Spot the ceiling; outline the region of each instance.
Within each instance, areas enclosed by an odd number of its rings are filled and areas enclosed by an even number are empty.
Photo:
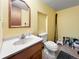
[[[79,5],[79,0],[42,0],[57,11],[67,8]]]

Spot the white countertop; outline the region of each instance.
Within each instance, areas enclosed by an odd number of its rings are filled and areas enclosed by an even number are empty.
[[[29,39],[29,41],[23,44],[17,45],[12,44],[18,40],[20,39],[18,38],[17,38],[9,40],[4,41],[2,47],[0,54],[0,59],[4,59],[3,58],[15,53],[21,50],[29,47],[37,43],[42,41],[42,38],[36,37],[38,36],[30,35],[31,37],[35,37],[33,39]]]

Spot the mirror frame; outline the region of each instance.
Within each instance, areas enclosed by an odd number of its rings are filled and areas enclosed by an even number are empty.
[[[25,1],[23,1],[27,6],[29,9],[29,26],[24,26],[12,27],[11,22],[11,14],[12,2],[13,1],[9,0],[9,14],[8,12],[9,16],[9,28],[30,28],[31,26],[31,9]],[[21,16],[20,15],[20,17],[21,17]]]

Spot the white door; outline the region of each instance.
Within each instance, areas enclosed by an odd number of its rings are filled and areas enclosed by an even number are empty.
[[[47,15],[40,12],[38,12],[38,33],[48,32],[47,31]]]
[[[1,50],[2,42],[2,1],[4,0],[0,0],[0,48]]]
[[[1,50],[2,42],[2,22],[0,20],[0,48]]]

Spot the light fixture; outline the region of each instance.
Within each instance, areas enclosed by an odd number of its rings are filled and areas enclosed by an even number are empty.
[[[28,10],[28,6],[26,5],[25,1],[19,0],[12,0],[12,5],[21,9]]]

